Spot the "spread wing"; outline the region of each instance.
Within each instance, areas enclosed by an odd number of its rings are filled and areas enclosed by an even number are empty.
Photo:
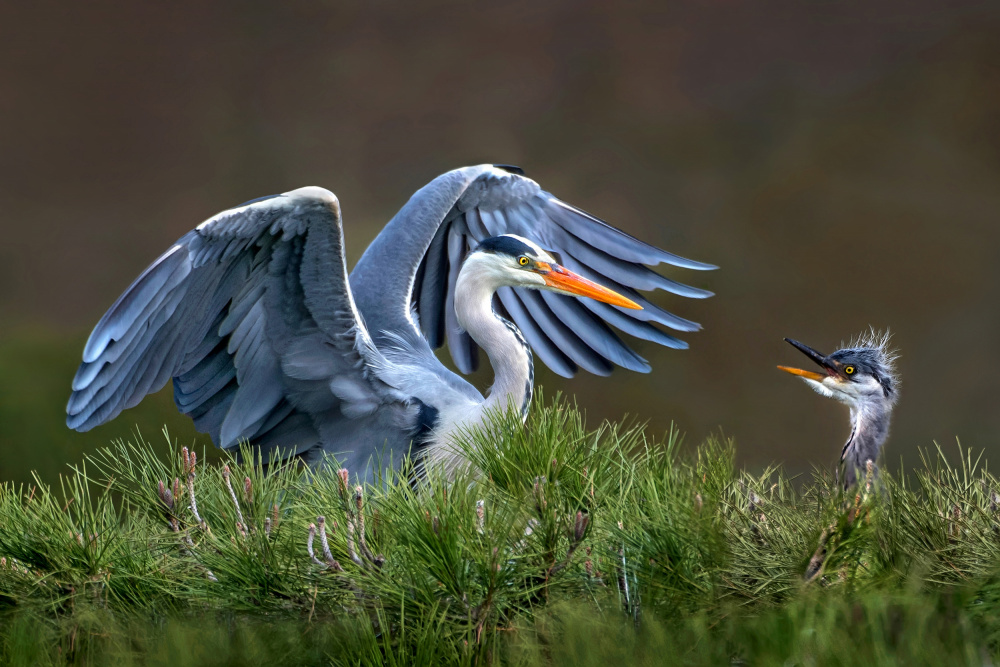
[[[146,270],[102,317],[87,342],[67,408],[67,425],[82,432],[109,420],[173,378],[175,402],[220,447],[232,447],[245,438],[267,450],[277,447],[301,453],[324,441],[324,432],[347,431],[342,423],[373,420],[368,440],[405,438],[401,430],[381,408],[410,409],[404,398],[379,379],[377,370],[384,361],[374,347],[355,307],[346,272],[339,205],[334,195],[320,188],[304,188],[281,195],[254,201],[212,217],[184,236]]]
[[[706,298],[712,293],[674,281],[648,267],[662,263],[689,269],[705,270],[716,267],[689,260],[644,243],[546,192],[515,168],[484,165],[446,173],[415,194],[364,254],[351,277],[359,307],[376,339],[385,331],[405,331],[414,337],[423,337],[432,349],[447,343],[456,366],[466,374],[477,367],[477,346],[458,324],[454,306],[455,284],[464,255],[485,238],[510,232],[528,238],[559,258],[567,268],[625,295],[643,306],[643,311],[627,310],[589,300],[522,288],[502,288],[498,293],[495,308],[516,323],[536,354],[552,371],[568,378],[580,368],[604,376],[616,365],[645,373],[651,367],[618,336],[615,330],[673,348],[687,348],[687,344],[657,326],[683,332],[699,330],[699,325],[664,310],[647,300],[639,291],[663,290],[689,298]]]

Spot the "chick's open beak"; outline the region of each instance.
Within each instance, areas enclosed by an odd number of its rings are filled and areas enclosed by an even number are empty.
[[[783,366],[780,365],[776,367],[780,370],[815,381],[820,382],[827,376],[824,374],[791,367]]]
[[[786,338],[784,340],[794,346],[820,366],[826,371],[825,373],[815,372],[792,367],[782,366],[778,366],[779,369],[794,375],[819,382],[821,382],[827,377],[841,377],[842,375],[837,363],[828,359],[823,355],[812,348],[792,339]]]
[[[542,275],[546,284],[560,292],[591,298],[601,302],[630,309],[642,310],[640,305],[622,295],[585,278],[557,264],[551,264],[544,262],[537,262],[536,271]]]

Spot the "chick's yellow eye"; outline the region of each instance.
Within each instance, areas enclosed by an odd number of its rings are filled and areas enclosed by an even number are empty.
[[[523,266],[527,265],[529,261],[527,257],[525,256],[521,256],[518,261],[521,266]]]
[[[849,375],[853,375],[855,372],[855,368],[852,366],[846,366],[844,370],[845,374]]]

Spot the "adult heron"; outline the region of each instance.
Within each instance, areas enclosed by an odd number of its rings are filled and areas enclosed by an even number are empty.
[[[815,372],[787,366],[777,366],[782,370],[800,377],[818,393],[846,404],[850,410],[851,433],[842,451],[840,462],[845,467],[844,486],[849,487],[856,483],[858,469],[864,471],[869,461],[874,466],[888,437],[892,409],[898,397],[899,380],[895,370],[896,353],[889,348],[889,334],[879,335],[873,332],[859,337],[856,341],[828,355],[824,355],[795,340],[784,338],[817,364],[823,372]]]
[[[351,469],[371,475],[373,459],[398,460],[409,450],[425,462],[455,463],[452,440],[457,429],[477,425],[489,408],[513,404],[526,412],[533,384],[532,349],[557,375],[571,376],[580,368],[604,376],[616,365],[646,373],[651,367],[608,327],[669,347],[684,348],[686,344],[654,325],[690,332],[700,327],[651,304],[638,291],[661,289],[686,297],[703,298],[711,293],[675,282],[646,267],[661,262],[694,270],[715,268],[655,248],[548,194],[516,167],[482,165],[447,172],[414,194],[369,246],[349,277],[345,262],[340,205],[334,194],[314,186],[252,201],[213,216],[180,239],[140,275],[99,321],[87,342],[67,409],[67,425],[82,432],[109,420],[173,378],[175,405],[221,448],[233,448],[244,440],[261,449],[266,459],[274,449],[312,461],[330,451]],[[464,374],[477,368],[477,345],[487,352],[496,380],[487,397],[437,359],[433,351],[447,342],[455,366]]]

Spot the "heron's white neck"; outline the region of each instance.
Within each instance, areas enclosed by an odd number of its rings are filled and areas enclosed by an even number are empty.
[[[504,277],[484,266],[485,262],[478,262],[475,254],[464,263],[456,282],[455,306],[458,322],[487,354],[494,372],[495,379],[483,406],[484,410],[491,408],[505,409],[510,405],[519,407],[525,417],[531,397],[533,380],[533,364],[530,350],[515,325],[496,314],[492,307],[493,295],[498,288],[508,284]]]

